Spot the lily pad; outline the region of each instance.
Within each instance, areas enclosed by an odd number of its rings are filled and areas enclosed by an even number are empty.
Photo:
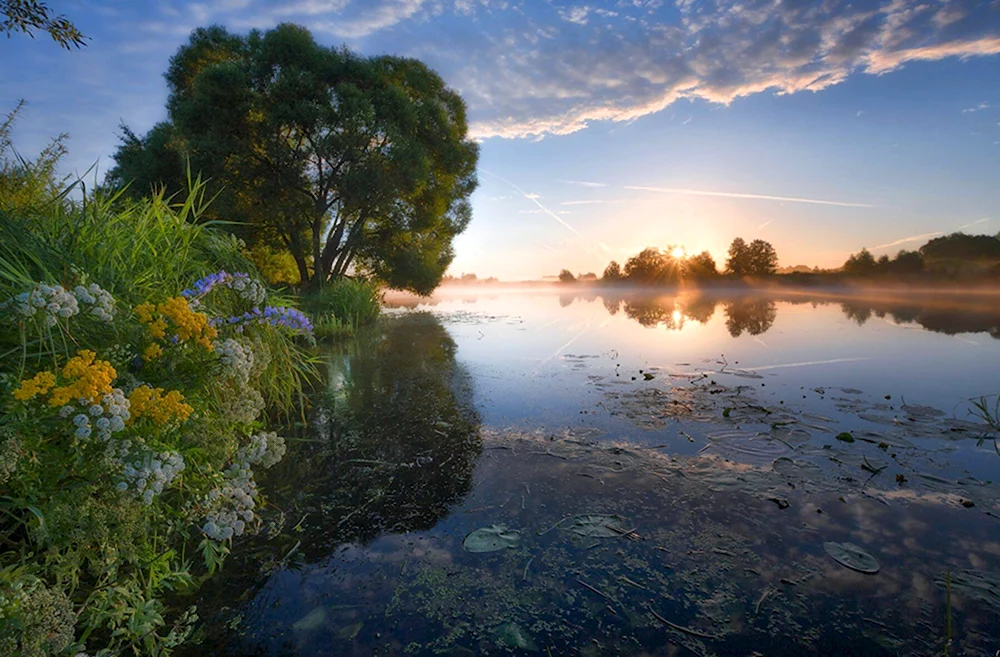
[[[563,529],[579,536],[598,538],[618,537],[628,534],[633,528],[627,526],[624,518],[614,515],[583,515],[574,517],[570,524],[563,526]]]
[[[524,630],[514,623],[508,622],[500,626],[497,630],[497,639],[499,644],[507,647],[534,652],[539,650],[538,646],[530,635]]]
[[[292,625],[293,631],[306,632],[317,629],[325,623],[327,616],[326,609],[322,606],[318,606]]]
[[[844,442],[850,443],[854,443],[855,439],[851,433],[847,432],[841,432],[836,436],[837,440]]]
[[[467,551],[476,553],[491,552],[511,548],[516,548],[520,542],[520,532],[516,530],[510,530],[504,525],[500,524],[474,530],[463,540],[463,548]]]
[[[863,549],[851,543],[826,542],[823,547],[828,555],[843,566],[862,573],[873,574],[879,571],[880,565],[875,557]]]

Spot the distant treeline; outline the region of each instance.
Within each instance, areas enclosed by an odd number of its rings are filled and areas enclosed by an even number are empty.
[[[706,251],[688,256],[680,247],[670,246],[664,249],[650,247],[629,258],[622,267],[617,261],[610,261],[599,280],[603,283],[666,286],[686,282],[701,282],[715,280],[753,278],[775,278],[798,282],[824,284],[840,279],[889,278],[963,279],[972,278],[1000,278],[1000,235],[967,235],[961,232],[932,239],[915,251],[900,250],[894,257],[883,255],[877,258],[866,248],[851,255],[839,269],[823,269],[801,266],[779,269],[777,252],[769,242],[759,239],[747,242],[742,238],[733,239],[724,267],[720,272],[713,257]],[[557,277],[561,283],[583,282],[598,280],[594,274],[574,275],[564,268]]]

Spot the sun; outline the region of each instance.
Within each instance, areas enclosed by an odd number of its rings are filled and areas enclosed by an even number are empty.
[[[685,249],[681,246],[677,246],[672,249],[670,253],[673,258],[678,259],[682,259],[686,257],[686,253]]]

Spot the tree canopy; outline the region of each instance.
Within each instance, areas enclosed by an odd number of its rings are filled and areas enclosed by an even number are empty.
[[[328,48],[317,44],[307,29],[285,23],[269,31],[235,35],[218,26],[197,29],[171,60],[166,76],[169,88],[168,119],[140,138],[126,128],[108,182],[120,187],[131,182],[133,193],[145,195],[150,187],[165,187],[169,193],[183,190],[186,162],[221,189],[215,208],[216,217],[240,223],[233,229],[251,243],[278,245],[292,253],[302,279],[316,286],[354,270],[377,276],[391,286],[425,294],[435,288],[453,258],[452,239],[465,229],[471,217],[469,197],[476,186],[477,145],[468,138],[465,103],[436,73],[417,60],[391,56],[364,57],[344,48]]]

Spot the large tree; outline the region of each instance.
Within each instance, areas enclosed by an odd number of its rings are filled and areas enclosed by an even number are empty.
[[[270,31],[237,36],[220,27],[197,29],[172,59],[167,73],[169,121],[142,138],[126,132],[109,179],[118,186],[130,182],[137,193],[145,193],[152,185],[181,190],[186,157],[192,169],[211,179],[222,192],[217,201],[216,215],[242,224],[237,230],[251,241],[279,244],[293,254],[303,280],[315,285],[357,269],[377,276],[392,286],[429,294],[453,259],[452,238],[464,230],[472,216],[468,198],[476,186],[477,145],[468,138],[465,103],[432,70],[417,60],[389,56],[363,57],[344,48],[323,48],[304,27],[283,24]]]

